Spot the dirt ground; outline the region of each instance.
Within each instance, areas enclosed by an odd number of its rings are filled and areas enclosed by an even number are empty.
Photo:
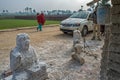
[[[16,37],[17,34],[20,33],[26,33],[30,35],[31,44],[36,50],[38,58],[41,61],[43,61],[47,63],[47,70],[49,77],[49,79],[47,80],[99,80],[100,64],[102,50],[101,49],[103,45],[103,40],[101,41],[91,41],[92,34],[90,34],[87,36],[86,37],[86,45],[87,47],[85,49],[87,53],[82,53],[85,60],[85,64],[81,65],[77,62],[71,60],[72,48],[72,35],[66,34],[64,34],[60,31],[58,26],[54,26],[56,27],[44,27],[42,32],[38,31],[38,33],[35,28],[33,29],[20,30],[7,32],[0,32],[0,73],[1,73],[9,68],[9,56],[11,49],[15,47]],[[97,55],[97,59],[95,59],[93,55],[89,55],[89,54],[93,54]]]

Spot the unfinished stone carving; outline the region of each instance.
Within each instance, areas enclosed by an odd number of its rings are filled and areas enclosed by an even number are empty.
[[[85,61],[80,55],[82,51],[82,49],[81,44],[77,43],[76,45],[75,43],[74,50],[76,52],[73,53],[71,57],[72,57],[72,59],[77,61],[80,62],[81,65],[85,63]],[[80,41],[75,41],[78,42]]]
[[[30,44],[30,40],[28,34],[24,33],[21,33],[17,35],[16,40],[16,47],[11,51],[10,56],[10,67],[13,73],[13,75],[12,80],[46,80],[44,79],[48,78],[48,76],[46,70],[46,64],[43,62],[39,63],[41,62],[38,62],[36,55],[35,49],[31,46],[30,46],[29,42]]]
[[[77,28],[75,31],[74,29],[73,36],[73,47],[74,53],[71,55],[72,59],[77,61],[80,62],[81,65],[84,64],[85,60],[80,56],[80,54],[82,51],[82,45],[81,47],[82,43],[81,45],[82,41],[82,38],[81,33]]]
[[[82,38],[81,33],[77,28],[73,33],[73,48],[74,52],[71,57],[72,57],[72,59],[77,61],[81,63],[79,64],[84,64],[85,60],[80,56],[80,54],[82,51],[82,47],[80,43],[82,42]]]
[[[81,43],[82,39],[81,32],[77,29],[78,30],[74,30],[73,35],[73,47],[76,45],[74,44]]]

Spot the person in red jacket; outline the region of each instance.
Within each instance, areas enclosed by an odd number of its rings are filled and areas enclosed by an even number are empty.
[[[37,13],[37,20],[38,24],[37,31],[39,30],[42,31],[42,26],[44,25],[45,21],[44,14],[42,12],[41,14]]]

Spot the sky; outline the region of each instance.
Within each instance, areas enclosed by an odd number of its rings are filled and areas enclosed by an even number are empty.
[[[65,10],[78,11],[81,7],[82,4],[84,7],[84,9],[87,9],[86,3],[90,2],[91,1],[93,0],[0,0],[0,12],[2,12],[4,10],[8,10],[10,12],[15,12],[22,11],[26,8],[24,7],[31,7],[31,8],[36,10],[37,12],[45,10],[50,10],[48,11],[53,10]]]

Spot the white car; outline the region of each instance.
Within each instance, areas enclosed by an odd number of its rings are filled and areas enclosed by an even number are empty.
[[[80,11],[76,13],[75,13],[68,18],[62,21],[61,20],[60,26],[60,30],[65,33],[65,34],[69,32],[73,32],[74,30],[78,28],[81,32],[82,34],[82,36],[86,36],[88,32],[89,31],[93,30],[93,24],[92,17],[92,13],[87,11]]]

